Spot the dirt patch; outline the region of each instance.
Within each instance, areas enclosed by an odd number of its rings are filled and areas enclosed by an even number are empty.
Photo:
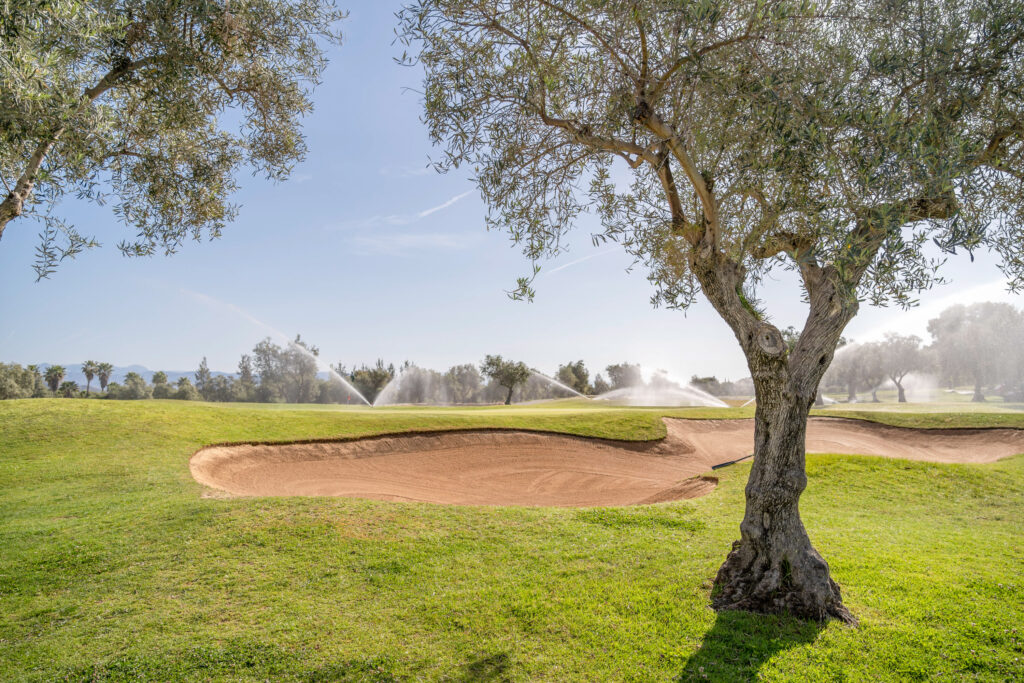
[[[691,420],[666,418],[668,434],[664,440],[637,443],[516,430],[474,430],[382,436],[342,441],[283,444],[255,444],[207,447],[195,453],[189,465],[197,482],[238,496],[333,496],[470,505],[571,506],[577,507],[643,504],[697,497],[711,492],[718,480],[700,476],[716,465],[750,455],[753,443],[753,420]],[[999,429],[981,430],[906,429],[849,419],[812,418],[808,425],[807,448],[809,452],[851,453],[943,462],[989,462],[1024,451],[1024,430]]]

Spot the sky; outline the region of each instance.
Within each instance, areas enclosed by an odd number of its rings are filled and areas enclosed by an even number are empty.
[[[59,211],[84,234],[93,234],[105,245],[64,264],[51,278],[37,283],[31,267],[40,226],[24,219],[10,223],[0,247],[0,362],[73,364],[88,359],[174,371],[195,369],[204,356],[212,369],[233,372],[240,356],[268,335],[279,343],[297,334],[317,346],[324,361],[347,365],[410,361],[441,370],[458,363],[479,363],[486,354],[502,354],[552,374],[560,364],[582,358],[594,373],[613,363],[629,360],[685,380],[694,374],[736,379],[750,375],[732,332],[703,299],[686,313],[651,307],[653,290],[642,267],[631,268],[632,258],[613,245],[592,246],[590,236],[600,228],[591,216],[578,222],[568,252],[542,265],[534,303],[511,301],[506,293],[531,266],[505,234],[485,230],[486,206],[467,173],[438,174],[428,167],[433,149],[421,120],[420,71],[394,63],[402,48],[393,42],[397,2],[351,2],[343,46],[332,49],[323,84],[314,94],[315,110],[304,122],[310,154],[281,184],[246,175],[235,199],[241,213],[217,241],[188,244],[174,257],[124,258],[114,245],[132,235],[107,208],[68,200]],[[864,307],[845,335],[866,342],[890,330],[927,336],[926,322],[949,304],[984,300],[1007,301],[1024,307],[1024,297],[1008,294],[994,255],[977,254],[973,264],[965,254],[951,258],[943,274],[953,282],[921,294],[916,310]],[[806,313],[794,278],[781,272],[759,291],[774,324],[801,327]]]

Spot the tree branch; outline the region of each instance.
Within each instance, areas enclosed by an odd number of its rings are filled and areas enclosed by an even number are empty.
[[[547,0],[538,0],[540,4],[563,15],[576,23],[595,38],[608,53],[622,68],[625,73],[635,80],[630,72],[630,68],[618,53],[601,35],[584,20],[573,13],[557,5],[553,4]]]

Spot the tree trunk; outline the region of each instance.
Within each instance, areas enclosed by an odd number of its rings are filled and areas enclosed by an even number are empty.
[[[717,574],[711,597],[715,609],[736,609],[768,613],[788,612],[798,617],[819,620],[835,618],[851,624],[857,621],[842,603],[839,586],[831,579],[828,565],[812,545],[800,518],[798,501],[806,485],[805,462],[805,442],[807,418],[813,396],[796,396],[783,376],[758,381],[753,465],[745,491],[746,511],[740,527],[741,535]]]
[[[15,192],[10,192],[0,205],[0,238],[1,240],[7,224],[22,213],[23,201],[21,197]]]
[[[848,392],[847,403],[857,403],[857,397],[855,384],[851,382],[848,385]]]
[[[822,407],[825,405],[824,401],[823,396],[820,392],[816,392],[815,403],[813,404],[817,407]]]
[[[898,392],[898,403],[907,403],[907,401],[904,388],[900,382],[896,381],[895,382]]]
[[[514,385],[510,387],[508,387],[508,391],[507,396],[505,401],[505,405],[510,405],[512,400],[514,389]]]
[[[974,388],[974,393],[972,397],[972,402],[985,402],[986,398],[982,392],[982,386],[980,380],[976,380]]]
[[[872,390],[872,402],[875,403],[880,403],[880,401],[877,396],[877,388],[873,389]]]

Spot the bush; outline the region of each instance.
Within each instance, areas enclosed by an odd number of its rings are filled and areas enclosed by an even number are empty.
[[[36,373],[17,364],[8,364],[0,363],[0,399],[12,399],[32,397],[36,386]]]
[[[108,384],[107,393],[109,398],[121,400],[137,400],[146,399],[151,397],[152,390],[147,384],[145,380],[138,374],[130,371],[125,378],[125,384],[122,386],[115,383]]]

